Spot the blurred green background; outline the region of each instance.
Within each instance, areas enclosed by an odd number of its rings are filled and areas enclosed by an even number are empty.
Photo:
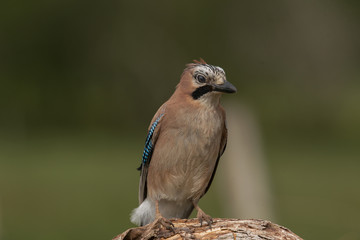
[[[0,11],[0,238],[4,240],[31,239],[110,239],[130,227],[129,214],[137,204],[138,167],[149,122],[157,109],[172,93],[186,63],[202,56],[208,63],[224,67],[227,77],[238,89],[238,94],[223,97],[224,102],[231,99],[251,108],[259,123],[270,179],[277,223],[287,227],[306,239],[360,239],[360,69],[360,2],[355,0],[335,1],[147,1],[99,1],[69,0],[2,1]],[[225,217],[216,187],[212,187],[209,193],[201,202],[202,208],[214,217]]]

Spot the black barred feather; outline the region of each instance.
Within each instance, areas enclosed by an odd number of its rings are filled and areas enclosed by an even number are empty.
[[[150,162],[153,151],[154,145],[153,147],[152,137],[157,126],[159,122],[163,115],[162,113],[154,122],[151,126],[146,139],[144,150],[142,158],[142,162],[139,168],[136,169],[140,171],[142,169],[143,165],[147,164]]]

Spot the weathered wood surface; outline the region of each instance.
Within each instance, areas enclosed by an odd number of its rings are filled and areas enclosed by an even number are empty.
[[[148,239],[167,239],[171,240],[184,239],[225,239],[248,240],[303,240],[301,238],[288,229],[279,225],[272,223],[269,221],[252,219],[248,220],[230,219],[223,219],[215,218],[211,228],[205,223],[202,227],[197,219],[177,219],[172,221],[175,227],[173,231],[162,228],[154,229],[149,228],[150,224],[142,227],[132,228],[127,230],[123,233],[115,237],[113,240],[125,240]]]

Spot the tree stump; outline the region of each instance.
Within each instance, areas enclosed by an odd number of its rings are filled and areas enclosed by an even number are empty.
[[[303,240],[301,238],[288,229],[279,225],[272,223],[269,221],[252,219],[248,220],[230,219],[225,219],[215,218],[210,228],[207,224],[201,225],[197,219],[172,219],[171,221],[174,225],[173,231],[163,228],[155,229],[151,229],[151,224],[141,227],[132,228],[115,237],[113,240],[126,240],[149,239],[167,239],[171,240],[184,239],[225,239],[248,240]]]

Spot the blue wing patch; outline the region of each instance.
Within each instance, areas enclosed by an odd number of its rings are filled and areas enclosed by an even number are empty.
[[[145,146],[144,151],[142,157],[142,163],[138,170],[141,170],[142,166],[150,162],[153,151],[154,146],[152,141],[152,137],[157,126],[159,122],[164,114],[161,114],[154,122],[151,126],[149,131],[145,142]]]

